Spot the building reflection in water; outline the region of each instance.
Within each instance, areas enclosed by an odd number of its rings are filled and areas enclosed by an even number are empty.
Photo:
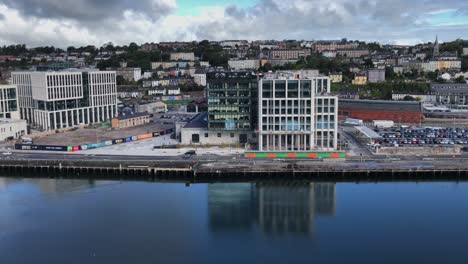
[[[56,195],[60,195],[66,193],[91,189],[101,185],[105,185],[109,183],[104,181],[96,182],[93,180],[84,180],[62,179],[32,179],[10,178],[0,178],[0,190],[6,190],[10,185],[15,184],[29,184],[36,187],[42,194]]]
[[[208,204],[210,227],[214,232],[227,231],[250,230],[256,226],[266,234],[278,235],[297,234],[309,235],[313,233],[314,218],[318,216],[335,216],[335,183],[315,183],[300,181],[289,181],[287,182],[266,182],[235,184],[211,184],[208,188]]]

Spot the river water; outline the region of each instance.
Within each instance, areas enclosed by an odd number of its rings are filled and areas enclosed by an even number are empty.
[[[0,178],[0,263],[231,263],[468,263],[468,183],[445,182],[431,183],[316,183],[295,181],[222,184],[198,184],[187,186],[183,184],[166,183],[37,179],[18,179]]]

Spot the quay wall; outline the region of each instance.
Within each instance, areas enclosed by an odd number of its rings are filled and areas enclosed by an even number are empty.
[[[431,147],[433,146],[421,147],[382,147],[378,148],[376,152],[377,155],[403,155],[407,156],[418,155],[455,155],[461,153],[461,148],[458,144],[450,147],[437,146]]]
[[[34,163],[22,161],[11,163],[0,162],[0,176],[5,177],[38,178],[79,179],[108,180],[134,180],[195,183],[230,182],[245,182],[263,180],[277,180],[281,181],[302,180],[333,182],[361,182],[396,181],[468,181],[468,168],[408,168],[396,169],[376,168],[372,169],[359,167],[343,169],[318,165],[307,168],[275,168],[269,169],[253,168],[215,168],[207,169],[199,168],[199,164],[187,162],[181,162],[173,165],[163,164],[137,163],[139,165],[129,165],[136,163],[110,162],[98,163],[94,162],[68,163],[57,161]]]

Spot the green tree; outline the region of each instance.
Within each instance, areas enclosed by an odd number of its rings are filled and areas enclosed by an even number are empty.
[[[457,83],[466,83],[466,79],[462,76],[460,76],[456,78],[455,81]]]

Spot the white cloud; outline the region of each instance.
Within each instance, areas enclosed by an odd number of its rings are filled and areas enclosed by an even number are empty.
[[[0,42],[8,44],[25,43],[29,46],[50,45],[65,47],[69,45],[86,45],[91,44],[99,46],[110,41],[116,44],[122,45],[134,42],[138,43],[181,40],[186,41],[208,39],[216,40],[227,39],[332,39],[343,38],[385,42],[414,44],[415,42],[433,40],[437,33],[447,39],[461,38],[468,29],[468,25],[460,25],[459,21],[446,21],[447,25],[455,25],[459,27],[444,27],[442,32],[436,32],[441,28],[431,24],[431,16],[448,12],[468,10],[468,3],[462,0],[430,1],[417,0],[409,2],[402,0],[330,0],[326,2],[319,0],[259,0],[256,5],[246,8],[220,5],[202,8],[192,15],[177,15],[176,0],[145,0],[138,4],[129,0],[114,0],[99,2],[88,0],[79,3],[75,0],[58,1],[54,0],[1,0],[5,3],[0,5]],[[40,3],[49,8],[38,11],[27,6],[28,2],[37,7]],[[96,7],[89,15],[82,11],[83,7]],[[459,9],[443,9],[447,6],[455,6]],[[76,12],[70,12],[66,8],[77,8]]]

